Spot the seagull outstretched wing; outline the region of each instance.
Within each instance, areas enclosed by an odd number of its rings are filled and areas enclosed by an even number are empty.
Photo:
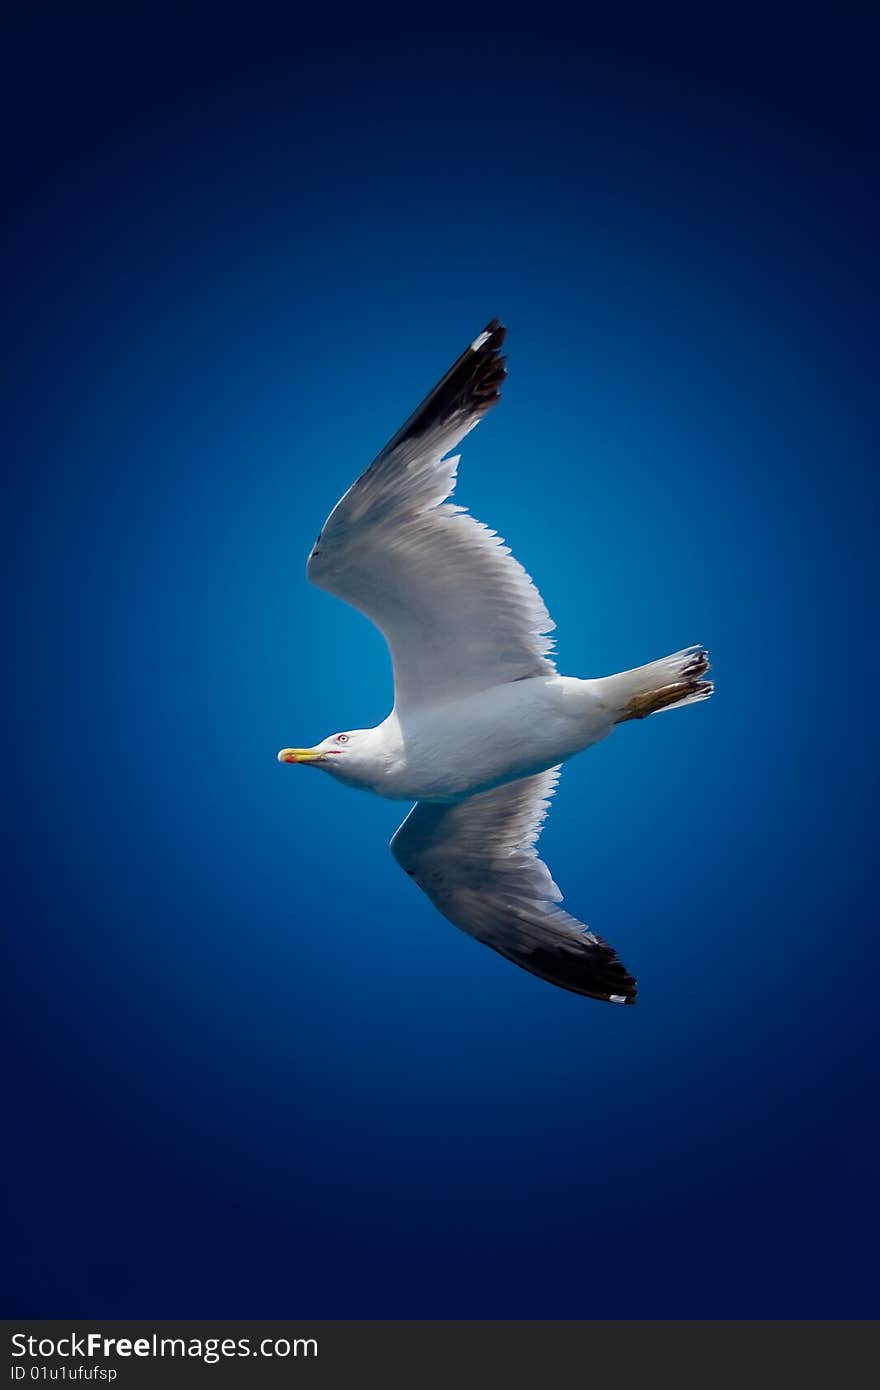
[[[452,923],[524,969],[570,991],[608,1002],[634,1004],[637,984],[607,943],[558,906],[562,895],[535,848],[560,774],[558,767],[449,805],[417,802],[390,842],[393,855],[438,909]]]
[[[455,489],[458,456],[447,455],[497,401],[505,370],[500,350],[506,330],[494,319],[465,351],[412,416],[332,510],[308,559],[308,576],[314,584],[338,596],[368,616],[384,634],[392,654],[397,712],[458,699],[508,681],[555,671],[550,653],[553,623],[532,580],[496,534],[459,507],[445,501]]]

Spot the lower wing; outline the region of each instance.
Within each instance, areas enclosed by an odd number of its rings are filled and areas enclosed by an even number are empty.
[[[558,767],[449,805],[417,802],[393,838],[390,846],[394,857],[449,921],[524,969],[566,990],[608,1002],[633,1005],[637,992],[636,981],[617,958],[614,948],[558,906],[562,895],[535,848],[560,774]]]

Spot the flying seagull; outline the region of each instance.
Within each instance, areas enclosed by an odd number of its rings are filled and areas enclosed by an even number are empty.
[[[450,922],[526,970],[573,993],[617,1004],[634,1004],[637,983],[604,940],[559,906],[562,895],[535,848],[563,762],[609,735],[619,723],[704,700],[712,693],[707,652],[697,645],[630,671],[593,680],[561,676],[551,656],[553,623],[533,581],[495,533],[451,501],[460,457],[451,452],[498,400],[506,370],[501,348],[506,329],[493,318],[333,509],[308,557],[308,579],[367,615],[386,637],[393,665],[395,700],[391,714],[375,728],[337,732],[311,748],[283,748],[278,761],[310,764],[347,784],[388,798],[416,801],[389,846],[396,860]]]

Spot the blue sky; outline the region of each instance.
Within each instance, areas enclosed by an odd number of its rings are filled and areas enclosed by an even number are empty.
[[[871,701],[876,442],[874,134],[871,35],[819,28],[624,33],[547,16],[540,32],[474,17],[461,34],[267,11],[243,26],[189,9],[175,25],[137,11],[93,21],[46,9],[12,15],[5,47],[9,194],[11,708],[7,764],[14,779],[9,1023],[14,1027],[11,1314],[23,1316],[846,1317],[876,1313],[867,1260],[876,1227],[873,1010]],[[618,1011],[553,990],[467,940],[437,915],[392,862],[385,846],[404,811],[275,762],[276,749],[384,718],[392,693],[383,642],[360,616],[305,584],[307,549],[331,505],[486,319],[508,323],[509,375],[502,405],[465,443],[458,498],[505,536],[538,583],[557,624],[560,667],[575,675],[604,675],[700,641],[712,650],[718,689],[713,702],[626,728],[566,769],[542,843],[569,907],[613,943],[641,984],[638,1008]]]

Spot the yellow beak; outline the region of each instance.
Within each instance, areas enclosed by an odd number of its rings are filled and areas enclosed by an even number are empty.
[[[324,757],[324,750],[317,748],[307,749],[287,748],[281,750],[276,757],[280,763],[307,763],[317,761]]]

